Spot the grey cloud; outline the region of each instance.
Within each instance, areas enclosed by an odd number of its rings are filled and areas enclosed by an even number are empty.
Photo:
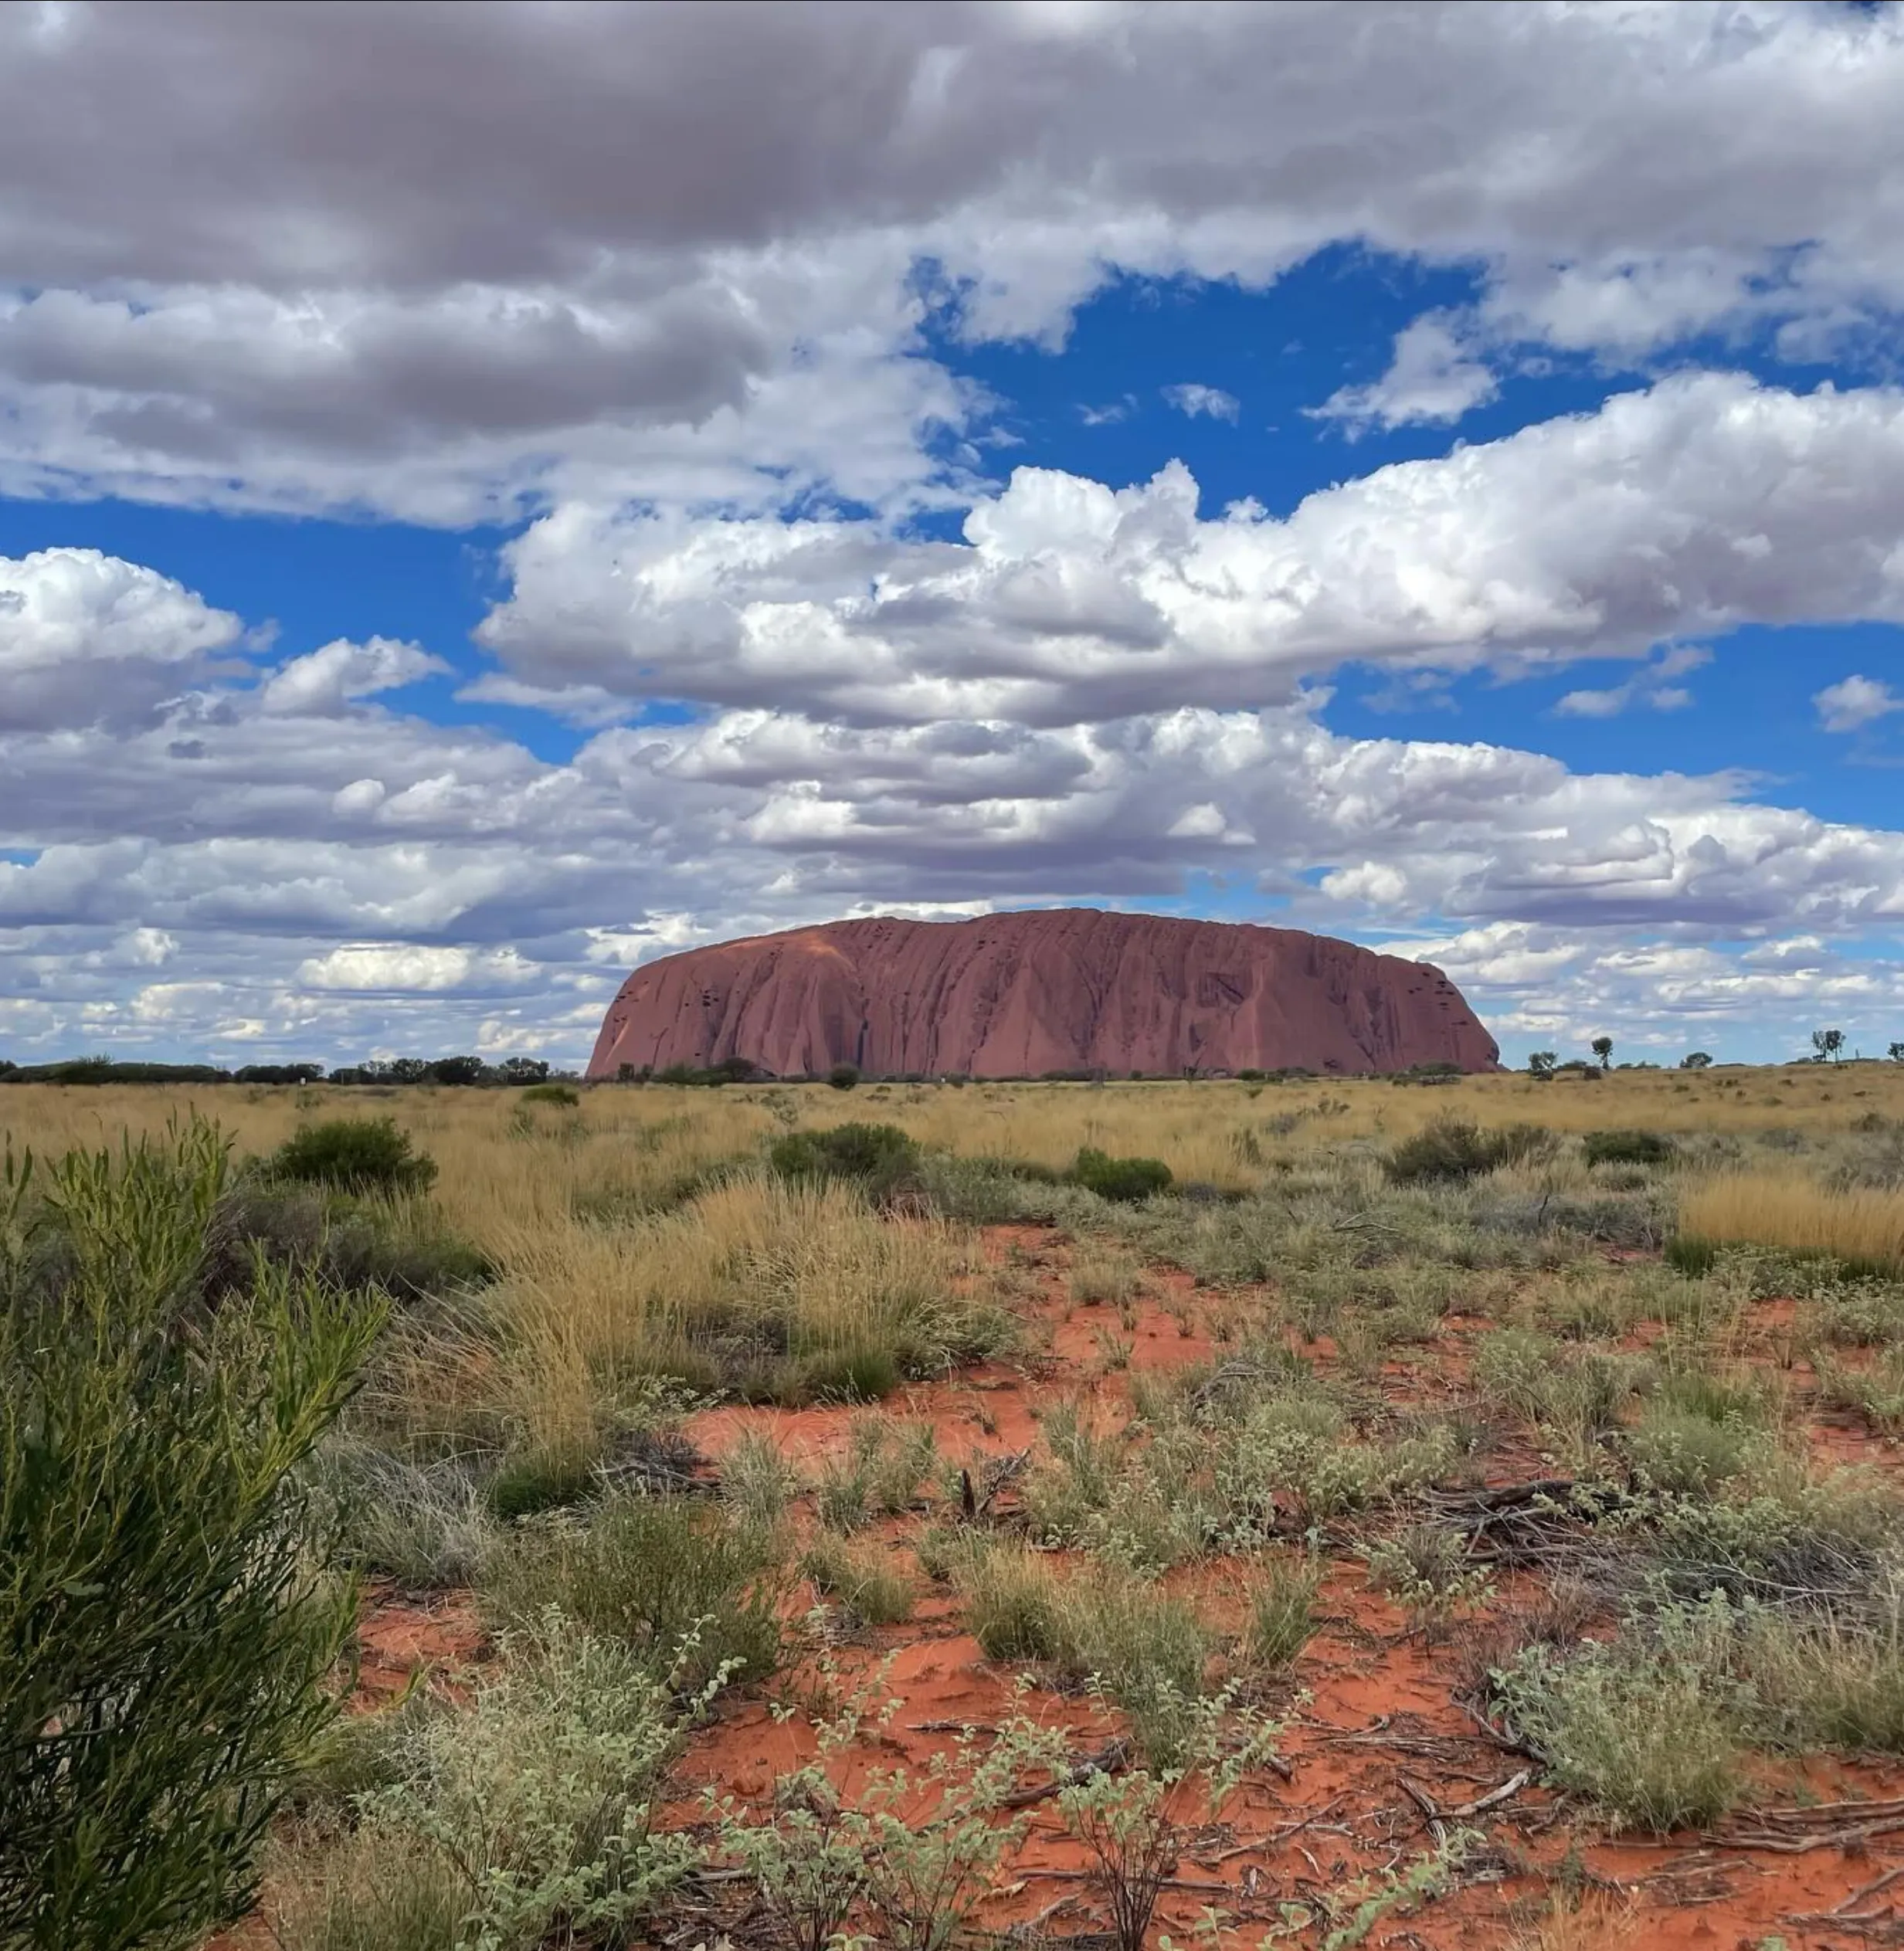
[[[72,488],[268,507],[372,507],[451,524],[495,517],[565,493],[759,502],[816,487],[908,505],[945,487],[925,431],[970,422],[975,405],[919,348],[921,305],[942,304],[968,334],[1061,338],[1073,307],[1118,272],[1268,280],[1332,242],[1477,268],[1485,288],[1471,316],[1410,327],[1386,380],[1339,395],[1332,410],[1402,420],[1451,417],[1488,394],[1488,359],[1520,339],[1634,360],[1692,333],[1765,323],[1795,355],[1882,335],[1904,304],[1896,207],[1904,191],[1904,30],[1894,9],[1688,5],[1623,8],[1422,6],[534,5],[251,8],[73,2],[0,14],[0,256],[22,295],[0,330],[1,487],[18,494]]]

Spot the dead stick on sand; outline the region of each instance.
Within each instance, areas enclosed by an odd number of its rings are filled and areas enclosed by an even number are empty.
[[[1087,1869],[1021,1866],[1017,1873],[1027,1878],[1083,1882],[1102,1881],[1103,1872],[1095,1869]],[[1231,1885],[1217,1881],[1172,1878],[1161,1880],[1158,1888],[1196,1893],[1227,1895],[1234,1894]]]

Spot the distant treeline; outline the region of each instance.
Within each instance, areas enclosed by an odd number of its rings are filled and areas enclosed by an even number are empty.
[[[377,1060],[330,1069],[317,1063],[261,1064],[228,1068],[212,1065],[116,1060],[99,1056],[26,1066],[0,1059],[0,1084],[36,1083],[86,1085],[148,1084],[305,1085],[321,1082],[345,1086],[435,1084],[467,1087],[529,1085],[552,1081],[574,1081],[575,1073],[552,1071],[546,1060],[518,1057],[492,1065],[473,1055],[430,1060],[412,1058]]]

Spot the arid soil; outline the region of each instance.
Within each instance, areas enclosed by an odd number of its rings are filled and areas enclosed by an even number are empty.
[[[1539,1786],[1539,1765],[1493,1731],[1469,1705],[1490,1630],[1540,1596],[1537,1576],[1508,1574],[1482,1610],[1430,1644],[1368,1586],[1363,1562],[1349,1549],[1335,1554],[1323,1588],[1322,1628],[1264,1703],[1284,1725],[1276,1766],[1257,1772],[1212,1824],[1186,1804],[1186,1839],[1158,1919],[1179,1944],[1213,1907],[1220,1944],[1323,1944],[1453,1829],[1478,1834],[1444,1895],[1385,1909],[1353,1943],[1450,1950],[1523,1944],[1824,1949],[1903,1940],[1904,1769],[1841,1761],[1767,1766],[1754,1803],[1712,1834],[1657,1839],[1608,1835]],[[776,1778],[813,1754],[813,1731],[802,1699],[867,1676],[904,1703],[880,1733],[844,1758],[842,1786],[864,1766],[922,1764],[966,1725],[986,1731],[1023,1706],[1014,1670],[989,1661],[962,1628],[957,1599],[921,1576],[921,1603],[906,1624],[835,1641],[759,1698],[734,1699],[694,1740],[677,1782],[672,1818],[695,1821],[704,1787],[767,1804]],[[987,1244],[1042,1288],[1030,1308],[1049,1339],[1033,1355],[905,1391],[884,1413],[930,1422],[948,1460],[972,1467],[1036,1447],[1044,1406],[1082,1399],[1106,1417],[1124,1413],[1130,1372],[1208,1358],[1213,1349],[1200,1295],[1179,1273],[1152,1269],[1131,1326],[1115,1307],[1071,1305],[1064,1237],[1026,1228],[995,1228]],[[999,1875],[981,1922],[1016,1942],[1105,1945],[1102,1909],[1084,1857],[1048,1803],[1033,1807],[1027,1844]],[[365,1611],[360,1694],[367,1706],[392,1698],[421,1667],[440,1687],[485,1654],[473,1609],[455,1598],[423,1605],[381,1591]],[[844,1450],[857,1410],[826,1406],[797,1410],[718,1408],[693,1418],[686,1433],[713,1466],[743,1429],[764,1430],[805,1474]],[[1389,1364],[1382,1383],[1400,1400],[1422,1403],[1459,1395],[1464,1339],[1482,1324],[1451,1318],[1445,1342]],[[1081,1756],[1105,1747],[1115,1719],[1093,1700],[1037,1689],[1029,1711],[1064,1729]],[[1220,1625],[1241,1584],[1242,1566],[1217,1560],[1169,1575]],[[1827,1417],[1811,1431],[1822,1454],[1896,1467],[1895,1449]],[[679,1943],[753,1942],[743,1914],[693,1918]],[[921,1509],[874,1533],[901,1562],[928,1515]],[[1541,1467],[1508,1446],[1485,1459],[1488,1481],[1504,1483]],[[1767,1358],[1776,1360],[1783,1303],[1760,1306]],[[1548,1920],[1557,1892],[1583,1905],[1570,1920]],[[1325,1372],[1332,1352],[1321,1342],[1305,1349]]]

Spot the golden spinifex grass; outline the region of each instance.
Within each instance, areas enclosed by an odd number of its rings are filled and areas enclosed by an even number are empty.
[[[1540,1084],[1518,1073],[1477,1076],[1431,1087],[1397,1087],[1384,1079],[1315,1078],[1261,1085],[1224,1079],[1078,1084],[870,1085],[848,1095],[815,1086],[591,1087],[578,1108],[524,1106],[514,1091],[434,1087],[25,1086],[0,1088],[0,1129],[49,1153],[164,1129],[172,1116],[192,1108],[216,1118],[244,1152],[268,1152],[306,1121],[346,1116],[391,1117],[443,1166],[436,1196],[453,1223],[480,1240],[490,1223],[535,1220],[594,1200],[613,1215],[668,1203],[694,1175],[738,1157],[752,1157],[776,1131],[866,1120],[896,1123],[922,1142],[969,1155],[1068,1166],[1081,1145],[1165,1159],[1179,1180],[1247,1191],[1263,1182],[1264,1166],[1340,1139],[1403,1138],[1442,1116],[1493,1126],[1532,1121],[1566,1134],[1627,1126],[1673,1134],[1748,1133],[1775,1127],[1815,1138],[1844,1132],[1870,1115],[1904,1118],[1904,1064],[1850,1064],[1705,1071],[1616,1071],[1592,1084],[1566,1077]]]
[[[1875,1189],[1832,1189],[1800,1169],[1786,1173],[1753,1172],[1725,1174],[1687,1189],[1680,1203],[1680,1228],[1687,1235],[1715,1242],[1752,1244],[1885,1266],[1904,1267],[1904,1191]]]
[[[930,1373],[998,1341],[1003,1323],[971,1281],[982,1258],[969,1233],[935,1219],[882,1217],[849,1186],[791,1185],[750,1172],[709,1187],[676,1211],[616,1227],[577,1219],[495,1230],[490,1241],[501,1270],[494,1308],[521,1347],[524,1418],[570,1418],[616,1378],[667,1376],[750,1396],[877,1395],[904,1375]]]

